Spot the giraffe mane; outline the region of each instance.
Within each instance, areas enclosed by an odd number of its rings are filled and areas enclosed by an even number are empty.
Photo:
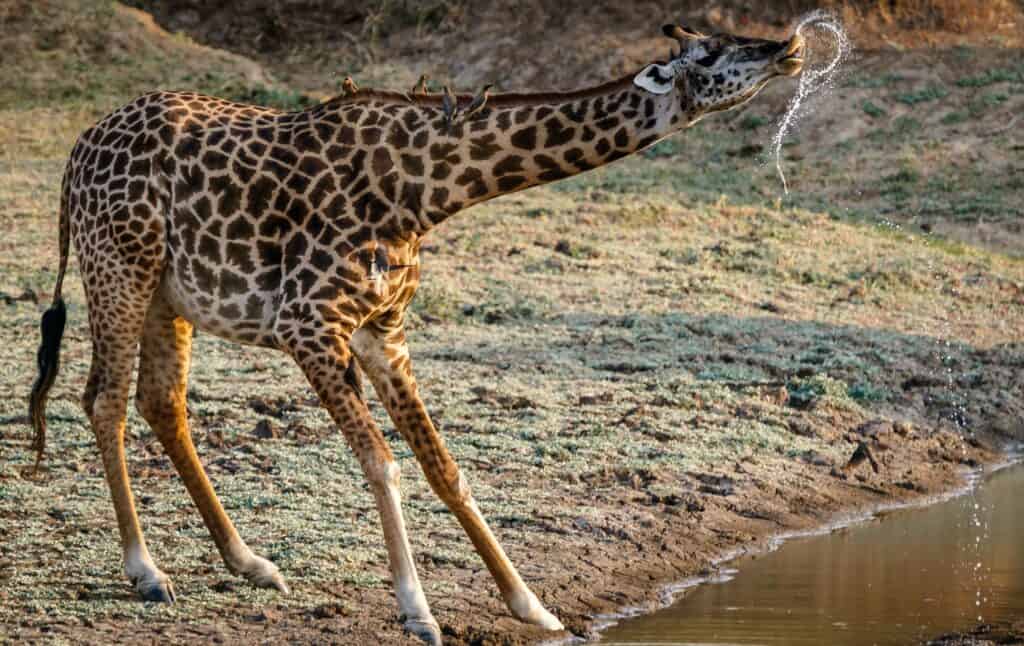
[[[603,95],[617,89],[625,89],[631,86],[635,72],[595,86],[562,92],[515,92],[490,94],[487,101],[487,107],[529,106],[563,102]],[[417,105],[438,106],[442,105],[443,95],[439,93],[424,95],[416,95],[393,90],[370,88],[361,88],[354,93],[334,96],[319,105],[330,106],[366,103],[378,101]],[[467,101],[473,98],[473,94],[456,94],[458,101]]]

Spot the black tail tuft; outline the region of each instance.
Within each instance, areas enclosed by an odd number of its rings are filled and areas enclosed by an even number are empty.
[[[42,339],[37,356],[39,374],[33,386],[30,398],[29,414],[34,430],[34,440],[31,447],[37,451],[36,466],[37,471],[45,449],[46,424],[45,419],[45,405],[49,391],[55,380],[59,367],[59,352],[66,321],[66,307],[63,299],[57,298],[52,306],[44,313],[40,324]]]

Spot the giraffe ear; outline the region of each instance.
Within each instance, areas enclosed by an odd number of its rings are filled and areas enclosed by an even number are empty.
[[[702,39],[707,37],[700,32],[681,25],[667,24],[662,27],[662,31],[665,36],[675,39],[681,43],[691,39]]]
[[[649,65],[642,70],[635,76],[633,81],[635,85],[647,91],[657,95],[662,95],[666,94],[672,90],[674,84],[676,72],[673,66],[654,63]]]

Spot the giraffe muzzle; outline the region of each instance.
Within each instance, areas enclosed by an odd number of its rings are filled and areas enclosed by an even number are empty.
[[[794,76],[802,70],[804,62],[804,55],[806,48],[806,44],[804,38],[797,33],[785,44],[784,48],[774,63],[776,70],[780,75],[787,76]]]

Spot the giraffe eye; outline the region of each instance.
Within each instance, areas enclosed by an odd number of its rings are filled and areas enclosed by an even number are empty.
[[[720,53],[712,53],[696,61],[697,64],[705,67],[709,67],[713,66],[720,56]]]

